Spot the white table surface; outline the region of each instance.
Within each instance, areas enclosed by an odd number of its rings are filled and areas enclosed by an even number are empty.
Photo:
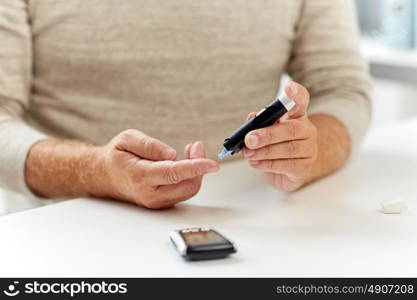
[[[170,210],[153,211],[117,202],[87,199],[77,199],[23,212],[0,217],[0,276],[139,276],[177,276],[209,277],[216,276],[285,277],[296,276],[417,276],[417,120],[376,128],[369,134],[361,154],[345,168],[332,176],[289,195],[274,190],[265,183],[262,176],[242,162],[225,164],[219,174],[212,174],[207,177],[201,191],[195,198]],[[209,226],[217,229],[235,242],[239,252],[229,259],[201,262],[187,262],[181,259],[169,241],[169,231],[190,226]],[[409,204],[409,210],[401,215],[385,215],[379,212],[380,200],[402,196]]]

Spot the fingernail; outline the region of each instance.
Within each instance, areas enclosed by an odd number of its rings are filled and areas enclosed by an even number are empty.
[[[247,149],[247,147],[244,151],[244,155],[247,157],[251,157],[254,156],[256,151],[251,149]]]
[[[209,167],[206,171],[209,173],[218,171],[219,167],[218,169],[218,166],[211,166],[213,167]]]
[[[254,147],[256,147],[259,143],[259,137],[255,134],[251,134],[250,136],[249,134],[248,140],[249,146]]]
[[[173,157],[175,154],[176,153],[175,150],[167,148],[167,149],[164,150],[162,155],[165,160],[167,160],[173,158]]]

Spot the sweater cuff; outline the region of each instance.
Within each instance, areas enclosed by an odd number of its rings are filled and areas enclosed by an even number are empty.
[[[20,121],[12,121],[0,122],[0,138],[2,146],[0,154],[0,187],[22,194],[27,197],[33,198],[37,198],[27,186],[24,175],[26,159],[30,149],[34,144],[43,139],[47,138],[47,136],[40,132],[32,128]]]
[[[350,157],[354,158],[359,150],[368,128],[370,117],[370,110],[368,102],[362,104],[352,100],[343,98],[332,99],[328,98],[323,98],[319,99],[312,99],[308,114],[324,114],[332,116],[339,120],[346,128],[349,134],[351,143],[351,152]]]

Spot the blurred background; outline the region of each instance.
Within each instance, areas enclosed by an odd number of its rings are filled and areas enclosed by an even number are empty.
[[[361,46],[364,57],[368,60],[374,80],[374,88],[373,99],[374,107],[372,125],[377,126],[387,122],[394,122],[417,116],[417,0],[356,0],[358,15],[362,36]],[[398,105],[393,106],[392,101]]]

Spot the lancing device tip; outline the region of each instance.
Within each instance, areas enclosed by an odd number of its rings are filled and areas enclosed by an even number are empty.
[[[227,156],[231,154],[231,151],[226,150],[228,149],[223,149],[222,151],[218,153],[218,157],[221,159],[223,159]]]

